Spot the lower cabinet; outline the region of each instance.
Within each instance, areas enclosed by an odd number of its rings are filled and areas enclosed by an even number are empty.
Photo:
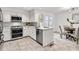
[[[36,41],[40,43],[42,46],[46,46],[54,43],[52,42],[54,41],[53,38],[53,29],[48,29],[44,30],[42,29],[38,29],[37,32],[37,37],[36,35],[37,39]]]
[[[23,26],[23,36],[28,36],[28,31],[29,33],[28,28],[27,26]]]
[[[29,33],[29,36],[33,38],[35,41],[36,39],[36,28],[34,26],[30,26],[28,29]]]
[[[52,43],[52,45],[54,41],[53,38],[53,29],[47,29],[49,30],[44,30],[43,33],[43,46],[45,46]]]
[[[4,41],[11,40],[11,32],[10,27],[3,27],[3,28],[4,40],[3,38]]]
[[[33,26],[24,26],[23,29],[23,36],[29,36],[35,40],[36,40],[36,28]]]

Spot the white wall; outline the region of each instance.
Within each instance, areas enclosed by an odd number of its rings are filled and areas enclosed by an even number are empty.
[[[68,20],[65,19],[70,18],[68,19],[72,20],[72,15],[75,14],[79,14],[79,10],[76,10],[72,12],[72,11],[67,10],[67,11],[56,14],[55,15],[55,31],[59,32],[59,24],[62,28],[63,30],[64,28],[64,26],[70,26],[70,23],[66,21]],[[74,24],[73,27],[75,28],[79,27],[79,24]]]
[[[66,11],[64,12],[60,12],[62,13],[55,14],[55,31],[59,32],[59,24],[62,28],[63,30],[64,28],[64,26],[70,26],[70,23],[66,21],[68,20],[66,20],[68,17],[71,21],[72,17],[72,16],[71,12]]]

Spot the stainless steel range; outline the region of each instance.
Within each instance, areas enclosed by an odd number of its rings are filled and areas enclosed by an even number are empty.
[[[23,27],[21,26],[12,26],[11,28],[12,38],[16,38],[24,36],[23,35]]]
[[[1,8],[0,9],[0,45],[3,41],[3,36],[4,38],[2,31],[3,33],[3,16]]]

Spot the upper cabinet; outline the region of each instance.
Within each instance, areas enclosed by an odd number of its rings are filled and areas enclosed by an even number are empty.
[[[35,10],[30,10],[29,13],[29,22],[35,22]]]
[[[3,14],[3,22],[11,22],[11,15],[7,14]]]
[[[11,22],[12,21],[12,16],[14,16],[16,17],[13,17],[14,19],[20,17],[22,18],[21,22],[29,22],[29,12],[22,9],[14,8],[2,8],[3,14],[3,22]]]
[[[27,15],[22,15],[22,22],[29,22],[29,16]]]
[[[25,15],[22,15],[22,22],[26,22],[27,19]]]
[[[36,10],[33,9],[29,11],[29,22],[39,22],[40,20],[40,12],[39,12]]]

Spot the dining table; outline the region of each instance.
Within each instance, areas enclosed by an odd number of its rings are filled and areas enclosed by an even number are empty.
[[[64,27],[64,29],[67,33],[74,34],[75,30],[75,28],[71,27]],[[66,39],[68,39],[70,36],[71,35],[66,35]]]

